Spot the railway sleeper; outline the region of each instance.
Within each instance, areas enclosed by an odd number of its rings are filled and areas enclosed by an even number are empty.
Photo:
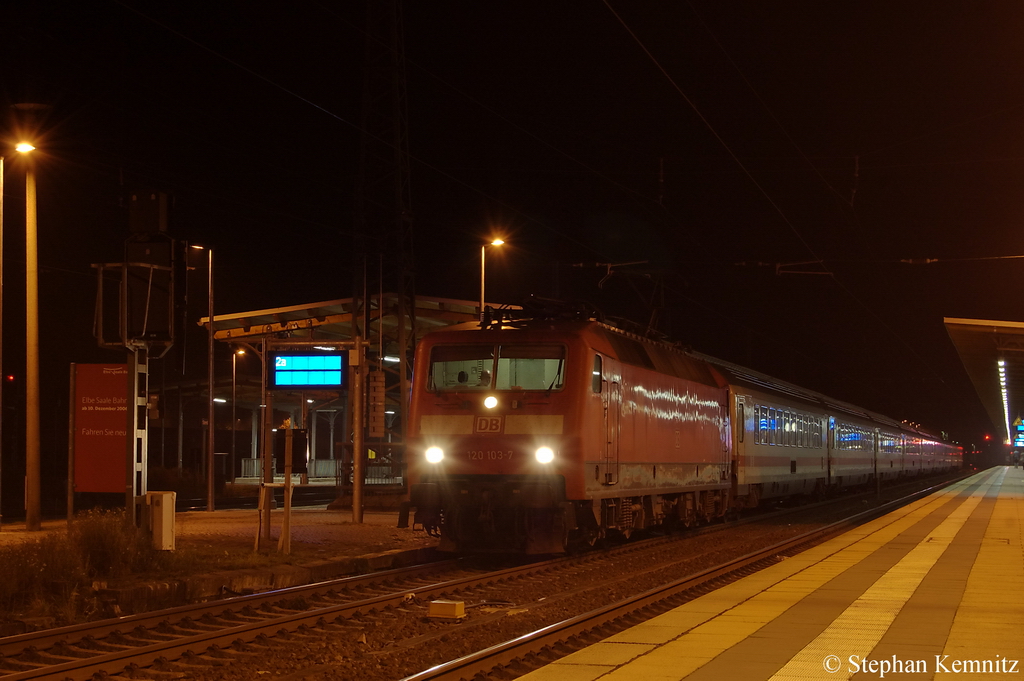
[[[33,664],[38,664],[46,666],[62,664],[68,662],[72,662],[79,658],[71,656],[58,655],[47,651],[37,651],[29,655],[23,654],[24,661]]]
[[[199,668],[206,669],[212,666],[216,667],[225,666],[231,661],[229,658],[214,657],[206,652],[200,653],[195,653],[191,651],[186,651],[179,660],[174,663],[175,665],[188,666],[195,668]]]
[[[111,679],[131,679],[135,681],[139,679],[152,679],[155,681],[165,679],[182,679],[182,673],[180,672],[157,670],[151,666],[143,668],[132,668],[130,677],[124,676],[111,676],[106,678]]]
[[[0,664],[0,671],[14,673],[31,671],[43,668],[50,665],[43,663],[25,662],[8,658],[5,658]]]

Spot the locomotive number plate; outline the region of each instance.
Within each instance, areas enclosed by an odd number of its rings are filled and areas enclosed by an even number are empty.
[[[513,450],[467,450],[469,460],[511,461],[513,457]]]

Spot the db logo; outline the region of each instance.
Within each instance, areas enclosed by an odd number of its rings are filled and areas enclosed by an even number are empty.
[[[475,425],[475,433],[502,433],[502,423],[503,417],[497,416],[482,416],[476,418]]]

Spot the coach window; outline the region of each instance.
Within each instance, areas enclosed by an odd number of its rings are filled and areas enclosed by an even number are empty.
[[[599,355],[595,355],[594,360],[592,374],[592,393],[598,393],[602,392],[603,377],[602,362],[602,357]]]

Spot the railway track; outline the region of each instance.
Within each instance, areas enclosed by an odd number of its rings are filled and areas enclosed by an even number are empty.
[[[518,645],[500,644],[493,657],[437,666],[436,676],[414,676],[409,678],[461,678],[504,663],[500,660],[529,658],[535,648],[550,646],[551,636],[561,640],[593,630],[672,594],[630,594],[641,605],[602,606],[607,612],[591,622],[578,615],[561,620],[556,614],[579,608],[590,599],[607,604],[609,594],[625,592],[647,583],[684,583],[670,574],[683,572],[691,585],[674,587],[678,592],[741,570],[769,558],[748,556],[693,576],[694,568],[681,557],[724,548],[736,531],[710,537],[710,533],[736,529],[736,525],[721,525],[698,532],[631,543],[606,551],[494,569],[470,559],[452,560],[348,578],[0,639],[0,681],[49,678],[87,679],[97,675],[123,675],[135,678],[219,678],[217,670],[226,665],[234,668],[280,647],[291,649],[318,640],[357,641],[333,657],[349,660],[369,656],[428,660],[465,631],[465,640],[482,639],[481,648],[495,648],[484,640],[499,634],[516,613],[544,613],[544,619],[560,620],[518,638]],[[473,615],[463,620],[435,621],[427,617],[430,599],[457,598],[467,603]],[[785,527],[778,513],[745,521]],[[770,557],[788,549],[775,545],[765,550]],[[808,533],[790,541],[804,544],[815,539]],[[814,535],[837,531],[835,523]],[[459,665],[474,665],[470,674]]]
[[[901,506],[928,495],[952,483],[945,482],[761,549],[714,567],[547,626],[516,638],[404,678],[400,681],[458,681],[481,678],[512,678],[606,637],[643,620],[675,607],[706,592],[708,585],[719,587],[772,564],[781,556],[792,555],[807,547],[854,526],[885,514]]]
[[[49,678],[89,679],[98,674],[109,675],[125,668],[135,669],[185,656],[193,658],[196,650],[213,649],[230,659],[232,647],[266,637],[351,618],[360,614],[399,608],[426,611],[426,600],[469,591],[494,583],[526,579],[554,571],[599,570],[603,554],[595,553],[582,556],[565,557],[495,570],[488,569],[469,559],[449,560],[225,599],[209,603],[183,606],[172,609],[0,638],[0,680],[9,681]],[[622,556],[672,541],[666,537],[618,547],[613,554]]]

